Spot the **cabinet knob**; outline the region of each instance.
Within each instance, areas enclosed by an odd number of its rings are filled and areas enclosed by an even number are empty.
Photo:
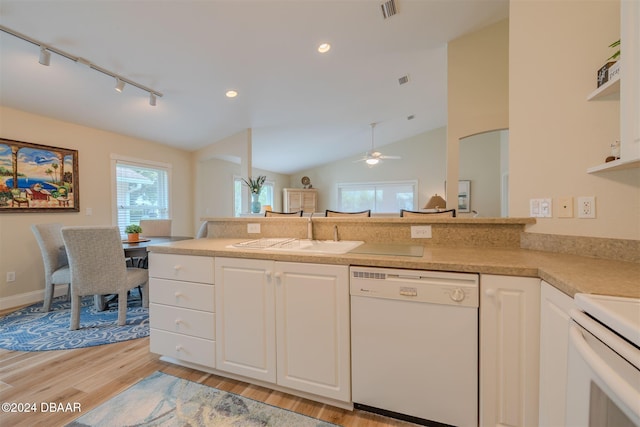
[[[180,345],[176,345],[175,349],[176,349],[177,352],[179,352],[184,348]]]
[[[182,321],[180,318],[176,318],[178,319],[175,319],[175,325],[179,326]]]
[[[266,270],[264,274],[265,274],[265,276],[269,278],[273,276],[271,275],[273,274],[271,270]]]
[[[180,265],[175,265],[174,268],[174,270],[178,271],[178,270],[182,269],[182,266]]]
[[[281,278],[283,274],[281,273],[283,272],[276,272],[275,275],[276,278],[279,279]]]
[[[489,297],[494,297],[496,293],[496,290],[491,288],[485,290],[485,295]]]
[[[175,292],[175,298],[178,298],[182,296],[183,294],[180,292]]]

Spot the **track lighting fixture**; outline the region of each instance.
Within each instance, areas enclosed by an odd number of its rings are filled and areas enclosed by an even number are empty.
[[[39,63],[45,66],[49,66],[50,64],[51,53],[43,46],[41,46],[40,49]]]
[[[116,81],[115,90],[120,93],[123,92],[124,87],[126,82],[122,81],[119,77],[115,77]]]
[[[96,65],[84,58],[73,55],[51,46],[25,35],[8,28],[4,26],[0,25],[0,31],[16,37],[39,47],[40,49],[39,63],[46,66],[50,65],[51,52],[67,59],[85,66],[115,79],[116,83],[115,89],[119,92],[123,91],[125,84],[128,84],[149,93],[150,98],[148,103],[152,106],[156,106],[157,97],[162,97],[163,94],[148,87],[123,77],[113,72]]]

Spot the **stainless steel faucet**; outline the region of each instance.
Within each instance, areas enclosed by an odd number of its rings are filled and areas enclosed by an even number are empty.
[[[309,240],[313,240],[313,224],[312,220],[313,212],[312,212],[309,217],[308,221],[307,234],[307,239]]]

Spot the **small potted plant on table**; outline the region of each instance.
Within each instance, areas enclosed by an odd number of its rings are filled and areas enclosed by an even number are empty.
[[[139,241],[139,233],[143,232],[142,231],[142,228],[138,225],[134,224],[130,224],[125,228],[125,232],[128,236],[128,241],[131,242],[135,242]]]

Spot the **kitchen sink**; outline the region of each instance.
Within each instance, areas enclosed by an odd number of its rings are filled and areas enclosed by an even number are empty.
[[[316,253],[331,254],[344,254],[364,243],[363,241],[352,241],[342,240],[338,241],[328,240],[313,240],[289,238],[264,238],[245,241],[230,246],[236,248],[258,249],[263,250],[282,252]]]

